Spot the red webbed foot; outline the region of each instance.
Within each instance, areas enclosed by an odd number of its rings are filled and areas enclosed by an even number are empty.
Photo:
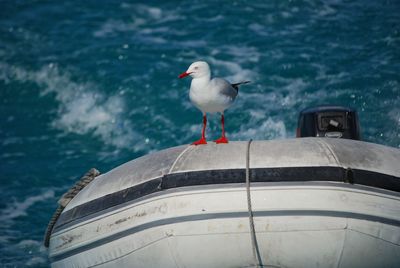
[[[196,145],[207,144],[207,142],[205,138],[201,138],[201,139],[192,143],[192,145]]]
[[[224,136],[223,136],[218,139],[213,142],[216,142],[217,144],[224,143],[228,143],[228,139]]]

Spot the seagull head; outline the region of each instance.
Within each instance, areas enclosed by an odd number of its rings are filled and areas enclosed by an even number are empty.
[[[186,71],[179,75],[179,78],[183,78],[190,75],[193,78],[210,77],[210,68],[207,62],[203,61],[199,61],[192,63]]]

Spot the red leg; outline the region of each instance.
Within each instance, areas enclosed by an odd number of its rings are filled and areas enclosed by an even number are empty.
[[[221,115],[221,120],[222,134],[220,138],[214,141],[218,144],[221,143],[228,143],[228,140],[225,135],[224,120],[224,114]]]
[[[203,116],[203,122],[202,135],[201,139],[192,143],[192,145],[208,144],[207,143],[205,136],[205,132],[207,123],[207,119],[205,113]]]

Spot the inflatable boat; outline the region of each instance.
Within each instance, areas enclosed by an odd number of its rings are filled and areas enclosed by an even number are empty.
[[[313,267],[400,267],[400,149],[349,139],[309,137],[274,141],[244,141],[200,146],[186,145],[170,148],[135,159],[101,175],[93,169],[68,193],[60,201],[60,205],[48,228],[45,244],[49,247],[49,257],[52,268],[78,267]]]

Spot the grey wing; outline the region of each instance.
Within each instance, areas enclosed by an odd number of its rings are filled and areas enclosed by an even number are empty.
[[[220,94],[224,95],[231,98],[232,100],[235,99],[238,93],[238,90],[237,90],[227,81],[221,78],[213,78],[211,82],[213,87],[214,86],[219,90]]]

